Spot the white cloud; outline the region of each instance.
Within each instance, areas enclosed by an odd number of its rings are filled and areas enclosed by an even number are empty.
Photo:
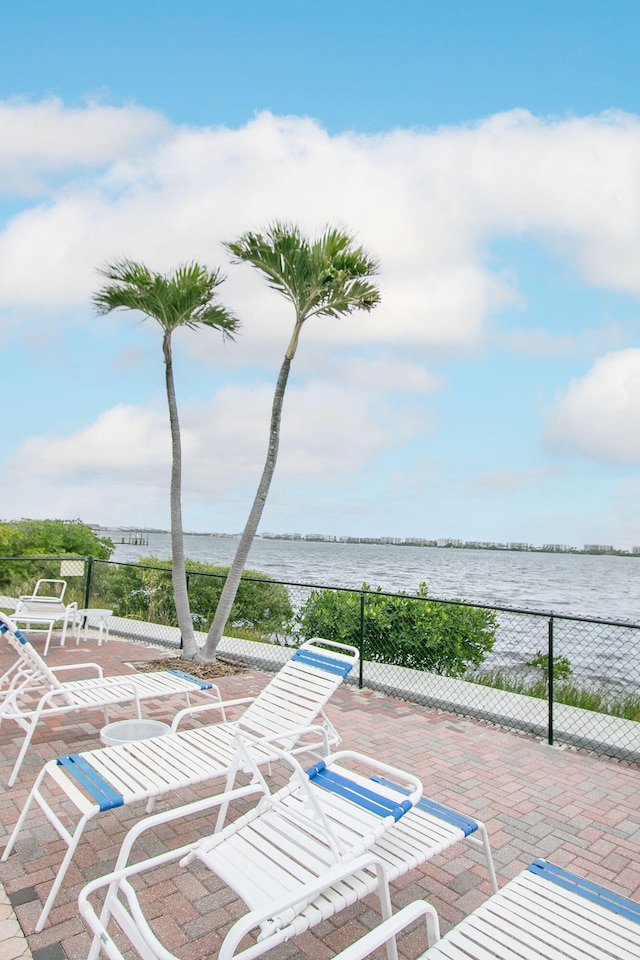
[[[17,130],[21,121],[27,128],[24,151],[36,154],[38,169],[58,168],[77,156],[80,163],[108,163],[107,169],[65,184],[46,202],[10,219],[0,238],[0,301],[37,309],[40,323],[53,322],[52,311],[85,306],[96,283],[95,267],[122,253],[162,270],[194,256],[216,265],[226,261],[220,242],[278,217],[293,220],[312,232],[330,221],[344,223],[382,262],[383,305],[371,313],[345,322],[314,324],[305,335],[313,342],[380,342],[465,348],[480,342],[486,317],[519,299],[513,276],[493,270],[485,257],[486,244],[497,237],[529,233],[570,259],[589,282],[633,293],[640,293],[640,166],[640,122],[625,113],[546,122],[521,110],[499,115],[472,126],[426,132],[399,130],[371,137],[346,134],[331,136],[312,120],[261,114],[238,130],[169,128],[157,115],[133,107],[116,110],[90,104],[84,111],[65,110],[56,100],[39,106],[44,118],[36,138],[36,105],[4,105]],[[282,335],[270,318],[283,315],[286,306],[261,284],[248,280],[249,268],[231,267],[224,297],[243,317],[256,354]],[[83,151],[75,148],[85,129],[94,131]],[[6,160],[15,172],[21,167],[18,154]],[[38,263],[38,283],[33,283],[33,264]]]
[[[41,435],[27,440],[6,459],[0,478],[0,500],[12,504],[12,516],[54,516],[91,519],[99,505],[101,524],[125,522],[128,516],[141,525],[168,525],[170,454],[168,419],[162,403],[139,406],[121,404],[102,413],[93,423],[66,436]],[[382,453],[402,443],[424,427],[417,417],[404,416],[400,425],[382,399],[372,402],[366,392],[350,386],[329,385],[314,381],[302,387],[290,386],[286,394],[274,492],[289,490],[302,483],[325,489],[342,482],[370,465]],[[267,443],[272,391],[269,387],[229,386],[220,389],[207,405],[185,404],[180,412],[183,455],[183,500],[186,526],[191,511],[205,506],[211,510],[222,504],[235,520],[231,528],[243,524],[262,471]]]
[[[618,464],[640,464],[640,349],[632,348],[610,353],[598,359],[584,377],[573,380],[564,394],[558,398],[548,416],[545,434],[546,442],[554,451],[581,455]]]
[[[497,332],[497,313],[520,303],[517,275],[488,255],[497,238],[525,235],[581,272],[585,282],[636,295],[640,292],[640,121],[626,114],[544,121],[518,110],[468,126],[431,131],[399,130],[376,136],[330,135],[312,120],[261,114],[238,130],[174,127],[158,115],[136,107],[67,109],[58,100],[38,104],[0,103],[0,129],[12,135],[0,155],[0,174],[15,208],[20,195],[47,196],[6,221],[0,233],[0,324],[35,387],[70,380],[84,346],[94,351],[96,377],[92,408],[111,405],[92,423],[65,435],[32,437],[9,459],[0,483],[0,497],[14,516],[33,514],[167,526],[170,446],[164,398],[142,406],[113,406],[115,399],[148,396],[158,382],[145,380],[146,344],[130,333],[117,344],[108,325],[133,327],[133,317],[120,314],[101,321],[100,330],[114,347],[98,357],[91,294],[100,282],[95,267],[124,254],[165,270],[193,257],[223,268],[229,275],[220,296],[244,321],[238,344],[225,347],[212,331],[175,336],[176,357],[186,398],[204,390],[204,373],[194,360],[226,368],[215,382],[243,378],[240,386],[225,385],[208,402],[182,401],[185,518],[198,514],[214,530],[241,527],[262,468],[273,385],[293,323],[292,306],[274,294],[250,267],[228,265],[221,241],[281,217],[313,232],[330,221],[342,223],[381,260],[382,305],[370,314],[310,321],[303,333],[286,401],[280,456],[270,502],[286,517],[290,502],[355,512],[401,509],[409,500],[381,496],[388,475],[423,488],[420,441],[433,429],[423,397],[446,385],[429,369],[435,359],[496,343],[534,356],[589,357],[613,350],[560,396],[547,424],[545,442],[554,448],[623,465],[640,461],[640,363],[629,331],[590,316],[591,329],[574,335],[555,330],[551,315],[546,329]],[[517,468],[487,477],[478,495],[527,487],[533,497],[551,473]],[[24,410],[12,436],[26,436],[42,423],[42,411],[31,419]],[[266,381],[247,380],[268,369]],[[422,494],[427,509],[433,510],[433,497]],[[459,501],[471,492],[460,482]],[[439,463],[442,447],[428,451]],[[449,478],[437,495],[448,495]]]
[[[635,330],[614,322],[610,322],[593,329],[585,328],[574,334],[556,334],[551,330],[541,328],[504,330],[495,334],[494,341],[499,346],[537,358],[592,358],[606,350],[622,347],[636,339]]]
[[[0,192],[33,196],[48,190],[47,179],[53,174],[111,163],[148,148],[170,131],[169,123],[159,114],[139,106],[116,107],[94,103],[80,109],[67,108],[60,99],[54,97],[33,104],[18,98],[0,102]]]
[[[343,361],[327,374],[350,386],[374,390],[378,392],[430,393],[440,390],[444,384],[443,379],[415,363],[387,360],[371,360],[363,358],[351,358]]]

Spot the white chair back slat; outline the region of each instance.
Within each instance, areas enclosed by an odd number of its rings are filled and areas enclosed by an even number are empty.
[[[382,867],[361,856],[377,835],[393,831],[422,795],[422,785],[416,777],[349,750],[332,755],[305,772],[293,756],[271,745],[274,758],[292,768],[289,784],[272,794],[255,761],[256,740],[239,735],[235,766],[251,775],[251,789],[260,797],[248,811],[207,839],[177,851],[170,850],[128,868],[127,857],[143,832],[204,807],[201,800],[180,810],[162,812],[133,828],[125,840],[113,874],[92,883],[80,896],[81,911],[103,943],[110,942],[105,930],[113,917],[137,949],[139,936],[151,950],[141,955],[166,960],[169,954],[155,936],[127,876],[143,873],[178,857],[183,868],[196,859],[212,871],[243,900],[249,911],[232,926],[219,954],[229,958],[248,931],[260,932],[254,957],[279,943],[286,942],[298,928],[306,929],[370,892],[357,873],[359,866],[371,865],[386,917],[391,913],[388,891],[384,890]],[[108,887],[104,908],[99,921],[86,906],[86,896],[98,887]],[[228,805],[239,792],[228,787],[217,800],[221,807]],[[366,775],[372,771],[399,784],[397,790]],[[118,888],[126,894],[126,902],[118,902]],[[96,941],[89,956],[96,956]]]
[[[220,833],[196,845],[192,856],[200,859],[239,895],[252,910],[286,893],[294,894],[297,887],[321,876],[333,866],[360,857],[382,836],[393,831],[399,821],[422,796],[422,785],[416,777],[351,751],[341,751],[304,772],[296,758],[272,746],[273,756],[293,769],[289,784],[271,796],[252,755],[256,742],[238,734],[239,765],[252,773],[253,782],[262,782],[265,795],[259,804]],[[406,797],[363,774],[359,768],[384,773],[403,785]],[[244,867],[253,863],[253,870]]]
[[[253,703],[245,710],[239,723],[242,728],[263,735],[269,733],[269,726],[272,722],[271,733],[279,733],[296,726],[300,727],[309,726],[348,674],[358,662],[359,656],[357,648],[347,645],[331,644],[316,638],[303,644],[263,690]]]

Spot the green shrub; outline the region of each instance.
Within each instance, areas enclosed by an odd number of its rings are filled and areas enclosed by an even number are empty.
[[[77,521],[51,520],[21,520],[12,522],[0,523],[0,556],[25,558],[52,557],[84,557],[91,556],[101,559],[110,558],[114,548],[112,541],[96,535],[87,525]],[[21,559],[0,561],[0,590],[13,596],[31,593],[36,581],[41,578],[60,579],[60,560]],[[81,599],[69,590],[64,600]]]
[[[109,605],[118,616],[141,619],[156,623],[177,626],[171,575],[171,561],[153,557],[144,557],[136,564],[110,565],[106,575]],[[233,606],[227,630],[229,633],[242,631],[256,640],[287,633],[293,613],[288,592],[284,585],[271,582],[265,574],[246,570]],[[228,568],[187,560],[186,564],[189,586],[189,600],[195,630],[207,632],[216,609]]]
[[[573,671],[570,660],[566,657],[562,656],[553,656],[553,669],[554,683],[567,681],[572,675]],[[549,675],[549,657],[548,653],[543,653],[538,650],[531,660],[526,662],[526,666],[541,669],[543,681],[548,685]]]
[[[363,583],[365,593],[364,612],[364,659],[388,663],[451,676],[460,676],[468,666],[480,664],[494,645],[497,622],[495,612],[484,609],[449,603],[429,601],[427,584],[421,584],[415,598],[402,593],[394,596],[383,594],[380,586],[373,592]],[[313,591],[297,615],[298,632],[303,640],[316,636],[360,646],[361,595],[355,592],[325,589]]]

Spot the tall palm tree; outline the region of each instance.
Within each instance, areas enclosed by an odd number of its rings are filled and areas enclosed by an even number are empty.
[[[235,263],[249,263],[262,273],[270,287],[290,301],[295,311],[294,329],[281,366],[273,399],[267,455],[253,504],[225,583],[206,642],[199,655],[200,659],[213,660],[231,610],[254,537],[260,521],[275,469],[278,451],[282,408],[289,373],[296,351],[303,324],[311,317],[348,315],[358,310],[369,311],[379,303],[379,290],[368,279],[378,272],[378,263],[361,247],[356,246],[353,238],[340,229],[328,227],[318,238],[310,241],[292,224],[275,222],[263,233],[245,233],[237,241],[225,244]]]
[[[182,459],[180,429],[174,382],[172,354],[172,333],[181,326],[193,329],[204,326],[220,330],[224,339],[233,339],[240,322],[217,301],[216,290],[225,279],[218,270],[210,270],[196,262],[180,265],[173,273],[166,275],[150,271],[145,265],[126,259],[108,264],[98,272],[109,281],[92,298],[100,316],[117,309],[137,311],[159,323],[163,332],[162,340],[172,448],[172,459],[170,499],[172,561],[172,580],[177,618],[182,640],[182,654],[185,659],[195,659],[197,652],[186,582],[181,499],[182,475]]]

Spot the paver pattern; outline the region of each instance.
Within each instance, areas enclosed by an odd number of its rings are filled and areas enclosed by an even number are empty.
[[[560,749],[491,726],[346,685],[333,697],[327,712],[344,738],[344,745],[418,773],[428,796],[487,823],[500,886],[539,855],[640,902],[640,767]],[[0,959],[76,960],[87,956],[90,938],[77,909],[78,892],[87,881],[107,872],[113,865],[123,836],[145,811],[128,806],[94,820],[85,835],[44,931],[34,934],[37,916],[62,854],[62,843],[37,807],[29,819],[29,828],[6,863],[0,866]],[[221,938],[243,909],[225,887],[198,865],[189,875],[171,866],[149,876],[143,899],[148,916],[157,917],[164,944],[185,960],[215,957]],[[434,903],[445,931],[482,902],[491,893],[481,855],[461,844],[393,886],[396,908],[420,896]],[[55,755],[96,748],[103,719],[98,713],[77,723],[68,718],[53,718],[35,737],[17,783],[11,790],[0,785],[0,838],[8,836],[40,765]],[[327,960],[371,927],[377,920],[375,897],[348,909],[303,936],[271,952],[276,959],[303,958]],[[47,660],[53,665],[93,659],[102,663],[106,673],[128,672],[132,660],[161,658],[164,652],[114,638],[99,648],[92,643],[62,648],[52,644]],[[144,839],[140,858],[207,833],[210,821],[197,818],[164,826]],[[268,674],[252,670],[241,675],[221,677],[218,682],[225,699],[255,695],[269,679]],[[6,784],[21,736],[11,723],[0,728],[0,783]],[[179,698],[175,702],[145,703],[145,715],[166,720],[183,704]],[[420,943],[415,930],[399,942],[402,957],[415,957]],[[113,709],[110,720],[131,716],[130,707]],[[0,672],[11,661],[7,650],[0,650]],[[184,794],[184,802],[202,795],[202,787]]]

